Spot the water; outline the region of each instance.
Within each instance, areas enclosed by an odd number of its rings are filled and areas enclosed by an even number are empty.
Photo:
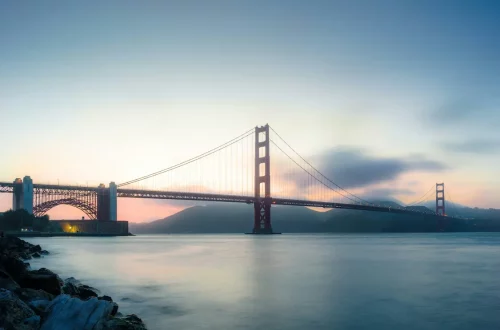
[[[113,297],[123,313],[135,313],[144,319],[149,329],[427,329],[500,329],[500,234],[463,233],[459,234],[399,234],[351,235],[279,235],[268,237],[241,235],[177,235],[104,238],[32,238],[27,240],[50,251],[52,255],[31,262],[33,268],[46,267],[66,277],[73,276]]]

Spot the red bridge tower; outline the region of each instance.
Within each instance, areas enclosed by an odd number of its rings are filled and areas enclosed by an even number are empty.
[[[436,183],[436,214],[441,216],[445,216],[446,215],[445,208],[445,200],[444,183]]]
[[[273,232],[271,222],[271,206],[272,202],[271,197],[270,174],[270,152],[269,144],[270,140],[269,133],[269,125],[267,124],[264,126],[255,128],[255,187],[254,216],[254,223],[253,234],[272,234]]]

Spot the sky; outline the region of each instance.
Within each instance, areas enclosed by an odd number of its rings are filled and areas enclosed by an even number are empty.
[[[365,196],[392,197],[406,203],[416,200],[437,182],[445,182],[448,195],[454,202],[472,206],[500,208],[500,129],[500,2],[491,0],[441,0],[265,1],[9,1],[0,2],[0,148],[0,181],[10,181],[28,175],[36,182],[98,185],[112,181],[119,183],[173,165],[212,148],[256,126],[268,123],[296,150],[336,182]],[[185,207],[186,202],[119,200],[119,219],[143,221],[164,217]],[[81,216],[81,211],[60,205],[49,212],[54,219]],[[12,195],[0,195],[0,209],[10,208]]]

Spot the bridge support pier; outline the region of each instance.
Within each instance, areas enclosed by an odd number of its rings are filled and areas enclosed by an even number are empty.
[[[29,176],[25,176],[22,180],[18,177],[14,182],[14,188],[12,209],[14,210],[25,209],[29,214],[33,214],[33,181]]]
[[[112,181],[107,189],[103,183],[98,186],[97,201],[97,219],[103,221],[117,221],[117,185]]]
[[[272,234],[273,232],[271,224],[271,204],[270,199],[266,198],[260,198],[258,202],[254,202],[254,223],[253,234]]]
[[[109,201],[110,205],[109,210],[109,220],[113,221],[117,221],[117,186],[115,182],[110,182],[109,187]]]

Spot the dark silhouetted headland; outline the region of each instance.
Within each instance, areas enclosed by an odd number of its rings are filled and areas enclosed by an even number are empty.
[[[412,232],[425,232],[448,231],[456,232],[473,231],[500,231],[500,210],[487,211],[479,209],[474,214],[473,209],[464,208],[463,214],[467,215],[480,214],[483,218],[467,219],[445,218],[445,223],[438,224],[439,218],[431,214],[427,215],[408,215],[340,209],[319,212],[303,207],[294,207],[278,206],[273,208],[273,225],[275,230],[285,233],[325,233],[329,232],[348,233]],[[247,205],[227,204],[212,204],[205,206],[197,206],[189,208],[166,218],[143,224],[130,223],[131,233],[242,233],[249,230],[249,221],[253,215],[253,209]],[[432,211],[424,206],[415,206],[416,209]],[[397,206],[395,202],[378,202],[382,204]],[[458,212],[454,216],[458,216],[462,213]]]

